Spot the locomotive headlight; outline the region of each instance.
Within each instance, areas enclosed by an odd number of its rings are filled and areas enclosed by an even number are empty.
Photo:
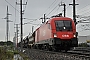
[[[76,37],[76,34],[74,34],[73,37]]]
[[[54,33],[54,37],[57,37],[57,35],[58,34]]]
[[[77,37],[78,36],[78,32],[74,33],[73,37]]]

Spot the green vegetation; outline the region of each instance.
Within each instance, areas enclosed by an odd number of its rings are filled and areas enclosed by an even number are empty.
[[[0,47],[0,60],[7,60],[8,59],[12,60],[14,55],[14,53],[12,51],[8,50],[3,47]]]
[[[27,56],[23,53],[19,52],[16,50],[14,50],[13,46],[13,42],[9,41],[7,42],[0,42],[0,60],[8,60],[6,59],[11,60],[13,60],[15,54],[19,54],[24,60],[30,60],[28,56]],[[7,45],[8,45],[8,46],[7,47]]]
[[[19,53],[21,57],[25,60],[30,60],[30,58],[26,55],[22,53]]]
[[[90,46],[86,44],[88,43],[81,43],[80,42],[79,47],[88,47]]]
[[[5,60],[10,59],[8,60],[13,60],[15,54],[19,54],[24,60],[30,60],[28,56],[27,56],[23,53],[19,52],[16,50],[12,51],[14,50],[10,49],[10,47],[6,48],[4,47],[0,47],[0,60]]]
[[[14,50],[14,54],[18,54],[20,53],[16,50]]]
[[[10,41],[6,42],[1,41],[0,44],[0,46],[2,46],[9,45],[7,46],[13,45],[13,42]]]

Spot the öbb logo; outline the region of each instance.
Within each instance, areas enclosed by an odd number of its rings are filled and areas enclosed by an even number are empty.
[[[68,37],[70,36],[65,34],[63,35],[61,36],[63,37]]]

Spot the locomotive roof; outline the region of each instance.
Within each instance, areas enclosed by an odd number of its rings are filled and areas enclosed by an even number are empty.
[[[48,24],[49,23],[54,20],[64,20],[62,19],[67,20],[73,20],[71,18],[65,17],[53,17],[55,18],[50,18],[52,19],[48,20]]]

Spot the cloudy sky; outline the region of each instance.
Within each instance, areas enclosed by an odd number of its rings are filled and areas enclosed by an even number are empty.
[[[28,35],[28,34],[32,32],[32,26],[34,26],[34,30],[39,26],[41,25],[41,21],[43,20],[38,20],[42,17],[44,16],[42,15],[46,14],[46,18],[47,16],[48,18],[52,16],[53,15],[55,15],[59,13],[63,13],[63,6],[59,6],[61,3],[61,1],[66,4],[66,16],[72,18],[73,20],[72,15],[73,10],[72,12],[72,6],[69,6],[70,3],[71,5],[73,0],[22,0],[23,2],[23,4],[25,4],[27,1],[27,5],[24,5],[23,6],[23,12],[24,10],[23,18],[27,18],[25,19],[23,19],[23,24],[26,23],[28,24],[23,25],[23,35],[24,37]],[[7,11],[6,9],[8,4],[9,9],[9,13],[13,15],[11,15],[9,16],[9,20],[13,21],[14,22],[9,22],[9,40],[12,41],[13,41],[13,38],[15,35],[16,28],[13,27],[17,27],[13,24],[19,24],[19,28],[20,26],[20,4],[19,6],[20,0],[0,0],[1,1],[0,4],[0,41],[6,41],[6,19],[2,19],[6,17]],[[85,16],[89,16],[90,14],[90,0],[76,0],[76,4],[77,3],[80,5],[76,6],[76,15],[80,15],[81,17]],[[85,36],[90,35],[90,29],[89,31],[90,27],[89,28],[90,24],[89,22],[89,24],[83,23],[78,23],[77,26],[77,31],[79,32],[79,36],[83,36],[83,35]],[[20,27],[19,29],[19,39],[20,37]],[[17,4],[17,6],[15,2],[19,3]],[[87,19],[89,18],[84,18]],[[79,20],[81,19],[76,19]],[[82,19],[84,19],[83,17]]]

